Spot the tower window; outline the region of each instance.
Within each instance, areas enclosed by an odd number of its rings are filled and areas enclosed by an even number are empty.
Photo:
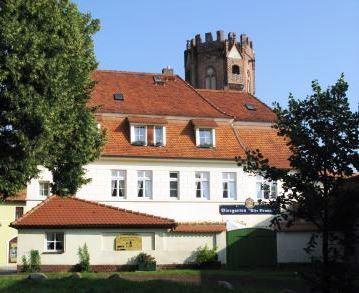
[[[208,89],[216,89],[216,74],[214,69],[212,68],[214,67],[208,67],[206,71],[205,84],[205,88]]]
[[[232,74],[234,74],[239,75],[240,73],[240,67],[237,65],[233,65],[232,68]]]

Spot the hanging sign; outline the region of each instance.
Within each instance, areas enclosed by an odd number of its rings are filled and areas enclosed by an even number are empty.
[[[142,250],[142,240],[141,236],[135,235],[118,235],[115,239],[115,250]]]
[[[219,208],[219,213],[222,215],[228,215],[247,214],[275,214],[275,212],[273,208],[267,204],[258,204],[256,205],[253,199],[249,198],[245,201],[245,204],[239,205],[220,205]]]

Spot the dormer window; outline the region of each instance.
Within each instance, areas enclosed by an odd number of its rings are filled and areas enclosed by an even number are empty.
[[[202,147],[213,147],[213,129],[204,128],[200,128],[198,129],[199,135],[199,146]]]
[[[194,126],[195,130],[196,146],[202,148],[210,148],[215,147],[215,128],[219,125],[213,120],[192,119],[192,123]]]
[[[129,117],[128,119],[130,126],[130,140],[132,145],[141,146],[153,146],[160,147],[166,145],[166,129],[165,124],[168,122],[164,119],[159,118],[137,117]]]
[[[141,126],[137,125],[133,127],[134,129],[134,138],[132,144],[137,145],[142,145],[142,146],[147,144],[147,130],[146,126]]]
[[[233,65],[232,68],[232,74],[237,75],[241,74],[240,73],[240,67],[237,65]]]

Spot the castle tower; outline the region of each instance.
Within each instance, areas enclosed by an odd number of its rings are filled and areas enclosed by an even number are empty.
[[[200,34],[196,35],[194,39],[187,41],[187,46],[184,53],[185,71],[185,77],[186,81],[196,88],[203,89],[226,89],[237,90],[255,94],[255,58],[252,41],[243,33],[237,41],[236,34],[232,32],[228,34],[228,38],[226,39],[223,31],[217,31],[216,40],[214,40],[210,32],[205,34],[205,39],[203,42]]]

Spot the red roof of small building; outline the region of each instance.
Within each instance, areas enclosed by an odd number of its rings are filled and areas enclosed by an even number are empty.
[[[226,231],[226,224],[224,223],[210,223],[200,222],[198,223],[179,223],[173,231],[173,232],[182,233],[219,233],[225,231]]]
[[[167,124],[167,120],[162,118],[143,117],[142,117],[135,116],[133,117],[129,117],[127,118],[130,124],[131,123],[135,123],[149,125],[163,125]]]
[[[67,197],[51,196],[44,201],[15,221],[10,226],[18,229],[35,228],[111,228],[174,228],[176,223],[171,219],[164,218],[127,210],[72,197]]]
[[[197,91],[209,101],[213,105],[228,115],[233,116],[237,121],[266,122],[275,122],[276,116],[272,109],[251,94],[239,91],[229,90],[210,90],[198,89]],[[250,104],[254,106],[254,110],[249,110],[246,106],[246,104]]]
[[[94,88],[91,99],[88,106],[99,106],[98,112],[107,112],[127,114],[175,116],[200,117],[223,117],[227,118],[229,117],[219,111],[207,101],[200,94],[177,75],[173,75],[172,78],[165,78],[166,80],[162,85],[155,82],[154,77],[163,75],[152,73],[141,73],[117,71],[98,70],[93,73],[92,77],[97,83]],[[114,100],[114,93],[121,93],[123,96],[123,100]]]
[[[204,119],[192,119],[191,121],[194,126],[197,127],[205,127],[214,128],[218,127],[218,125],[214,120]]]

